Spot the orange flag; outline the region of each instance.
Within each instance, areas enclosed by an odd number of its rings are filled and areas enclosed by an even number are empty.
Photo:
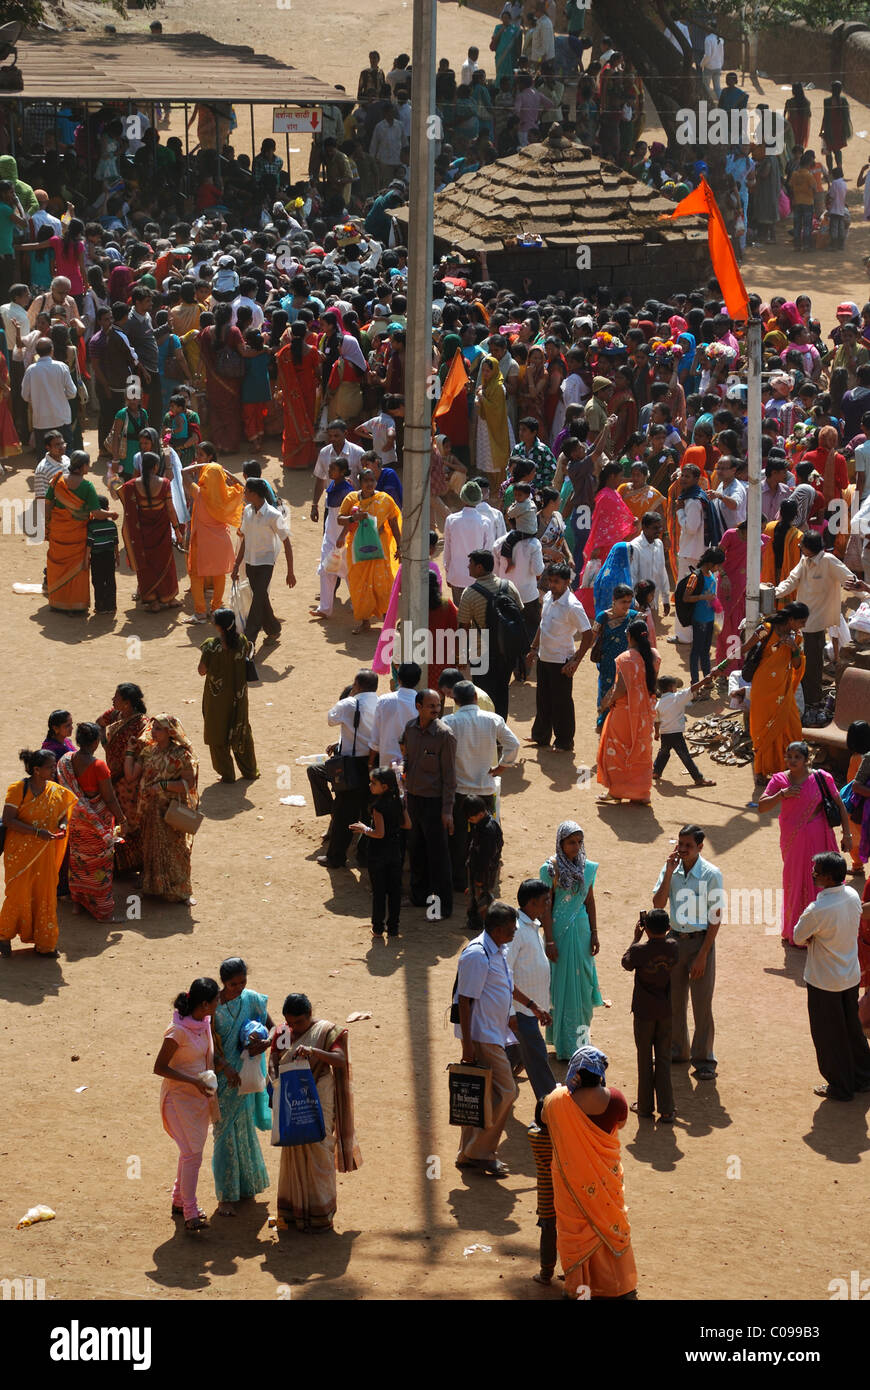
[[[467,384],[468,376],[461,351],[457,349],[447,373],[432,415],[433,431],[447,434],[454,446],[457,444],[466,445],[469,437]]]
[[[733,320],[747,321],[749,317],[747,292],[735,258],[733,247],[715,197],[703,176],[698,187],[678,203],[671,214],[663,216],[663,220],[692,215],[704,215],[708,217],[708,245],[713,268],[729,313]]]

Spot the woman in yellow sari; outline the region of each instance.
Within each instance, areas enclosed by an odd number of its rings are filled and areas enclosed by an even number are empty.
[[[10,956],[12,939],[17,936],[25,943],[34,943],[37,954],[55,956],[58,938],[57,897],[58,876],[67,846],[69,813],[77,803],[76,794],[55,782],[55,757],[49,750],[23,751],[20,755],[27,777],[10,785],[5,798],[3,821],[6,831],[4,859],[6,891],[0,915],[0,956]]]
[[[192,498],[189,548],[187,562],[194,604],[193,623],[207,622],[205,590],[208,583],[213,587],[212,612],[221,609],[227,576],[231,573],[235,562],[233,535],[239,526],[244,505],[244,486],[216,462],[216,452],[213,445],[205,441],[196,447],[196,464],[183,471]]]
[[[504,481],[514,439],[507,411],[506,391],[498,361],[494,356],[485,356],[481,364],[479,384],[475,394],[476,422],[476,461],[478,470],[489,475],[491,482],[491,490],[494,494]]]
[[[68,475],[57,474],[47,490],[45,515],[48,541],[47,566],[47,595],[51,609],[76,613],[87,613],[90,602],[89,558],[87,540],[87,527],[89,519],[118,514],[101,511],[96,488],[85,478],[91,464],[88,454],[80,450],[72,453]]]
[[[398,566],[401,514],[394,500],[387,493],[376,491],[374,473],[367,468],[359,473],[359,490],[349,493],[342,502],[336,521],[346,537],[348,577],[348,585],[356,624],[353,629],[354,635],[370,629],[372,618],[382,619],[386,614]]]
[[[316,1231],[331,1229],[337,1205],[336,1172],[348,1173],[361,1167],[361,1154],[355,1140],[352,1091],[347,1031],[326,1020],[312,1020],[312,1005],[305,994],[289,994],[283,1004],[285,1026],[277,1032],[270,1055],[269,1072],[273,1084],[277,1083],[282,1069],[294,1061],[309,1061],[323,1114],[325,1138],[318,1142],[282,1147],[277,1198],[279,1221],[294,1222],[299,1230]]]
[[[805,661],[801,632],[809,615],[807,605],[793,601],[769,619],[744,650],[744,657],[756,643],[764,643],[760,662],[751,680],[750,709],[750,730],[754,751],[754,769],[757,782],[765,782],[785,766],[785,751],[789,744],[800,739],[802,723],[794,695],[804,675]]]
[[[608,1058],[589,1044],[577,1050],[570,1061],[564,1086],[559,1086],[543,1100],[543,1116],[553,1147],[552,1173],[556,1216],[558,1253],[565,1276],[565,1295],[572,1298],[636,1298],[637,1276],[625,1206],[619,1133],[629,1112],[624,1094],[604,1084]]]

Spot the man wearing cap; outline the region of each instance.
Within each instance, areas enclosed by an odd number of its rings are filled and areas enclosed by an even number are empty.
[[[607,404],[614,389],[614,383],[607,377],[598,375],[593,378],[592,385],[592,394],[586,402],[584,409],[585,418],[589,429],[588,442],[594,445],[606,424],[608,416]]]
[[[451,588],[454,603],[459,604],[465,588],[473,582],[470,573],[468,559],[470,552],[483,549],[491,550],[495,538],[494,529],[490,520],[477,509],[482,497],[480,486],[474,481],[464,483],[460,491],[461,510],[450,515],[445,519],[443,534],[443,566],[446,579]]]

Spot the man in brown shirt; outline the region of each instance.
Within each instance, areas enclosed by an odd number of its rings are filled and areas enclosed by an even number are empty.
[[[417,906],[426,908],[430,920],[442,920],[453,915],[453,894],[448,836],[453,834],[453,805],[456,788],[456,744],[453,732],[439,716],[441,701],[437,691],[423,690],[416,694],[417,718],[407,724],[400,741],[404,758],[404,772],[408,811],[411,822],[409,844],[411,901]]]

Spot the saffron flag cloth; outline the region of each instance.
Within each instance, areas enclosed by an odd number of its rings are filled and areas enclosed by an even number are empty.
[[[441,394],[433,411],[433,429],[447,434],[455,450],[457,445],[467,446],[469,437],[468,398],[467,392],[468,374],[460,351],[456,351],[441,388]]]
[[[708,242],[711,260],[728,312],[733,320],[747,321],[749,317],[747,292],[735,258],[733,247],[715,197],[703,176],[698,187],[678,203],[671,214],[663,216],[663,220],[692,215],[704,215],[708,217]]]

